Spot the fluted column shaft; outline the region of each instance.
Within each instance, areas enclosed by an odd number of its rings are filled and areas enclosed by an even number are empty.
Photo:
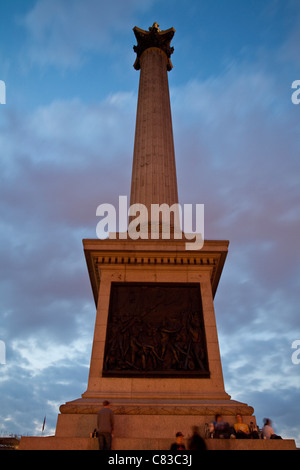
[[[178,202],[178,196],[174,146],[167,67],[168,59],[164,51],[157,47],[150,47],[143,52],[140,58],[140,77],[135,137],[131,189],[131,205],[137,203],[144,204],[150,212],[150,205],[166,203],[170,206]]]

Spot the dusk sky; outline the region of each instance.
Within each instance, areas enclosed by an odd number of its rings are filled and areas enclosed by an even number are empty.
[[[156,20],[162,29],[175,28],[173,66],[169,76],[179,195],[180,203],[205,204],[205,239],[230,240],[229,251],[215,299],[216,316],[226,392],[234,399],[252,405],[259,427],[266,416],[272,420],[275,432],[300,444],[300,365],[292,362],[292,343],[300,338],[300,106],[292,103],[292,83],[300,78],[300,0],[109,0],[0,0],[0,79],[6,84],[6,104],[0,104],[0,338],[6,345],[5,364],[0,365],[0,434],[41,435],[43,419],[46,415],[45,435],[54,434],[60,404],[80,397],[86,391],[96,311],[82,247],[82,238],[96,238],[96,208],[103,203],[117,204],[120,194],[129,198],[139,75],[133,68],[135,39],[132,29],[135,25],[146,30]]]

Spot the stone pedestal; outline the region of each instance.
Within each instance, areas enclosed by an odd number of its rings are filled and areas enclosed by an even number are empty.
[[[96,415],[105,399],[110,400],[116,417],[116,425],[115,434],[117,439],[151,439],[155,436],[160,439],[171,439],[178,430],[189,434],[192,425],[198,425],[204,434],[205,423],[213,421],[216,413],[220,413],[230,421],[235,422],[235,415],[240,412],[247,421],[255,421],[252,407],[235,401],[225,392],[219,348],[213,300],[225,260],[228,246],[228,241],[206,241],[201,251],[186,251],[184,240],[146,240],[135,242],[131,240],[84,240],[84,246],[90,279],[97,307],[97,311],[88,385],[87,389],[80,399],[61,406],[57,424],[56,437],[87,437],[96,425]],[[146,370],[141,376],[113,377],[103,376],[103,369],[109,312],[111,287],[115,282],[120,283],[143,282],[177,285],[179,283],[198,284],[201,292],[202,308],[208,360],[209,376],[194,376],[190,378],[179,371],[177,377],[149,377]]]
[[[97,312],[88,386],[81,398],[64,404],[60,408],[55,436],[51,438],[22,438],[19,449],[77,449],[98,450],[97,440],[88,438],[96,426],[97,414],[101,408],[103,400],[108,399],[115,414],[115,430],[113,444],[113,450],[168,450],[177,431],[181,431],[186,436],[190,435],[192,426],[197,425],[204,438],[206,423],[213,421],[216,413],[222,414],[230,424],[235,424],[237,412],[242,414],[245,423],[255,422],[252,407],[234,400],[225,392],[222,371],[213,301],[227,253],[228,241],[206,241],[202,250],[193,252],[184,250],[184,241],[173,240],[141,241],[135,243],[131,240],[84,240],[84,247],[91,284],[97,308]],[[199,283],[201,293],[209,370],[209,377],[177,377],[171,378],[123,377],[102,377],[109,310],[111,286],[113,282],[150,281],[154,283]],[[294,441],[275,441],[253,440],[242,441],[216,439],[207,441],[207,448],[212,449],[281,449],[296,449]]]

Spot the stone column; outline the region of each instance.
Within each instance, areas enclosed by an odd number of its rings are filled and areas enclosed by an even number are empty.
[[[140,77],[133,162],[130,204],[145,204],[150,215],[151,204],[161,204],[165,203],[171,206],[178,203],[178,195],[172,122],[168,78],[168,71],[172,69],[170,57],[174,49],[169,46],[175,31],[173,28],[166,31],[160,31],[155,23],[152,28],[149,28],[149,32],[134,28],[138,44],[134,49],[137,54],[137,58],[134,67],[140,71]]]

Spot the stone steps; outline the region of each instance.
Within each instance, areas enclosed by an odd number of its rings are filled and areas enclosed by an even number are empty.
[[[54,437],[22,437],[18,450],[98,450],[98,440],[90,438],[72,438]],[[256,440],[248,439],[209,439],[205,441],[208,450],[296,450],[295,441],[290,439],[274,440],[268,440],[260,439]],[[150,450],[165,451],[169,450],[171,445],[174,441],[174,438],[166,439],[161,439],[151,438],[145,439],[133,438],[129,439],[125,438],[113,438],[113,450]]]

